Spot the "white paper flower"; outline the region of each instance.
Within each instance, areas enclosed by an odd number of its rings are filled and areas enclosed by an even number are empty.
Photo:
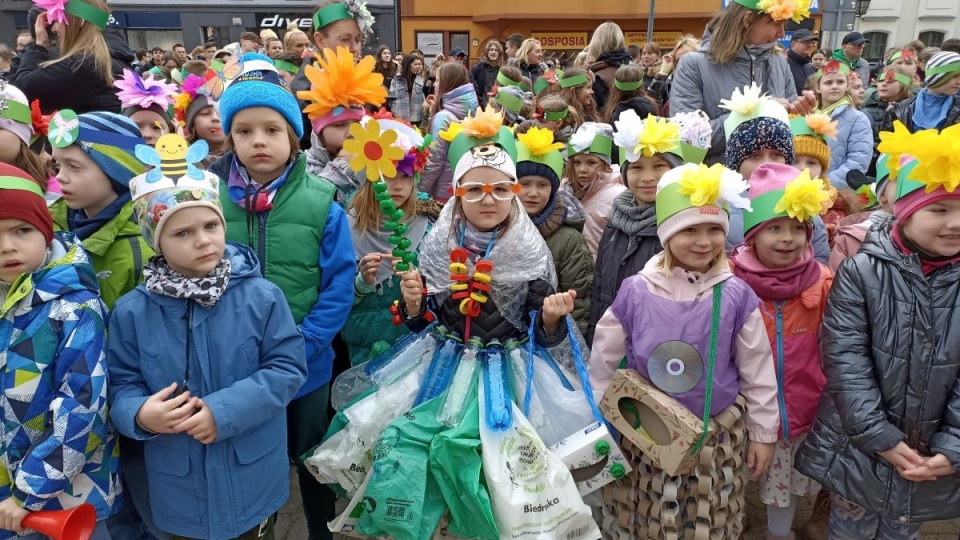
[[[750,211],[752,211],[750,200],[745,195],[749,189],[749,185],[739,173],[725,168],[721,177],[719,201],[730,206]]]
[[[571,147],[578,153],[584,152],[592,145],[596,136],[602,131],[599,124],[592,122],[586,122],[580,126],[577,130],[571,137],[569,141]]]
[[[619,114],[619,119],[615,121],[616,131],[614,134],[614,143],[624,151],[627,159],[631,163],[636,161],[640,155],[636,150],[641,135],[644,129],[643,121],[640,119],[635,110],[628,109]]]
[[[721,99],[721,108],[747,116],[750,116],[761,104],[768,96],[762,93],[761,88],[755,82],[750,84],[752,86],[735,89],[730,100]]]
[[[701,110],[693,111],[675,114],[670,120],[674,123],[680,126],[680,136],[682,141],[692,146],[706,150],[709,150],[712,144],[712,128],[709,117]]]

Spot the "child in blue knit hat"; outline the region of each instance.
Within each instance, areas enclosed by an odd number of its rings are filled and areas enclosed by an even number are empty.
[[[62,198],[51,205],[56,230],[69,231],[75,233],[89,254],[101,286],[101,296],[110,310],[118,298],[136,287],[142,279],[142,267],[153,252],[142,239],[134,216],[128,183],[135,176],[144,172],[144,167],[135,155],[136,144],[145,144],[138,126],[130,119],[115,113],[94,112],[78,115],[70,109],[58,111],[50,123],[48,138],[52,147],[52,154],[59,165],[58,180],[61,186]]]
[[[266,279],[278,285],[285,295],[296,322],[305,339],[309,377],[287,409],[290,455],[296,461],[301,494],[310,530],[322,530],[334,516],[335,493],[326,486],[317,483],[298,458],[322,440],[328,426],[327,409],[334,354],[330,343],[342,328],[351,309],[356,262],[346,212],[334,202],[335,187],[308,172],[306,155],[298,149],[303,130],[301,110],[270,59],[255,52],[242,56],[239,74],[228,86],[218,101],[228,152],[209,169],[221,179],[220,193],[226,224],[226,239],[252,247],[258,256]]]

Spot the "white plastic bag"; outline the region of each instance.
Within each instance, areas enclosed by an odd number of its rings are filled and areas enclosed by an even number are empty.
[[[480,414],[480,430],[484,474],[501,540],[596,540],[600,538],[600,532],[592,517],[590,508],[585,505],[566,465],[549,451],[517,406],[513,404],[513,425],[501,432],[492,431],[486,424],[486,406],[483,385],[479,385],[481,401]]]

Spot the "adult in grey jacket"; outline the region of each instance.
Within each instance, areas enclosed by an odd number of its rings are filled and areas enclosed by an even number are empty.
[[[813,429],[796,455],[795,468],[830,490],[889,520],[905,525],[925,521],[960,517],[960,482],[955,475],[943,476],[934,481],[911,482],[877,453],[891,450],[902,442],[926,457],[942,453],[956,470],[960,469],[960,334],[957,330],[960,304],[960,263],[947,264],[924,276],[917,253],[907,255],[894,244],[891,234],[894,223],[892,219],[872,227],[858,253],[842,263],[833,282],[820,333],[820,346],[827,383]],[[874,534],[865,530],[865,538]]]
[[[708,24],[699,50],[685,55],[679,61],[670,92],[670,114],[702,110],[710,117],[713,130],[712,146],[705,160],[707,164],[722,163],[725,149],[723,125],[728,113],[720,107],[721,99],[729,99],[735,89],[755,83],[767,94],[779,100],[795,114],[805,115],[816,107],[815,95],[806,92],[799,100],[790,69],[784,57],[771,53],[776,41],[784,36],[783,22],[775,22],[768,16],[755,13],[735,2],[731,3]],[[731,60],[720,62],[716,52],[732,38],[742,45]],[[736,36],[734,32],[723,32],[723,28],[748,28],[743,35]]]

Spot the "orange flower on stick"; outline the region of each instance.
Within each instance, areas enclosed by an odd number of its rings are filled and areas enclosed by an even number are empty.
[[[382,135],[378,120],[371,119],[364,126],[356,122],[349,127],[352,138],[345,141],[343,146],[345,151],[353,155],[349,162],[350,168],[357,172],[366,170],[367,179],[372,182],[387,178],[394,178],[397,173],[395,163],[404,157],[404,151],[393,144],[397,141],[397,133],[392,130],[385,130]]]

